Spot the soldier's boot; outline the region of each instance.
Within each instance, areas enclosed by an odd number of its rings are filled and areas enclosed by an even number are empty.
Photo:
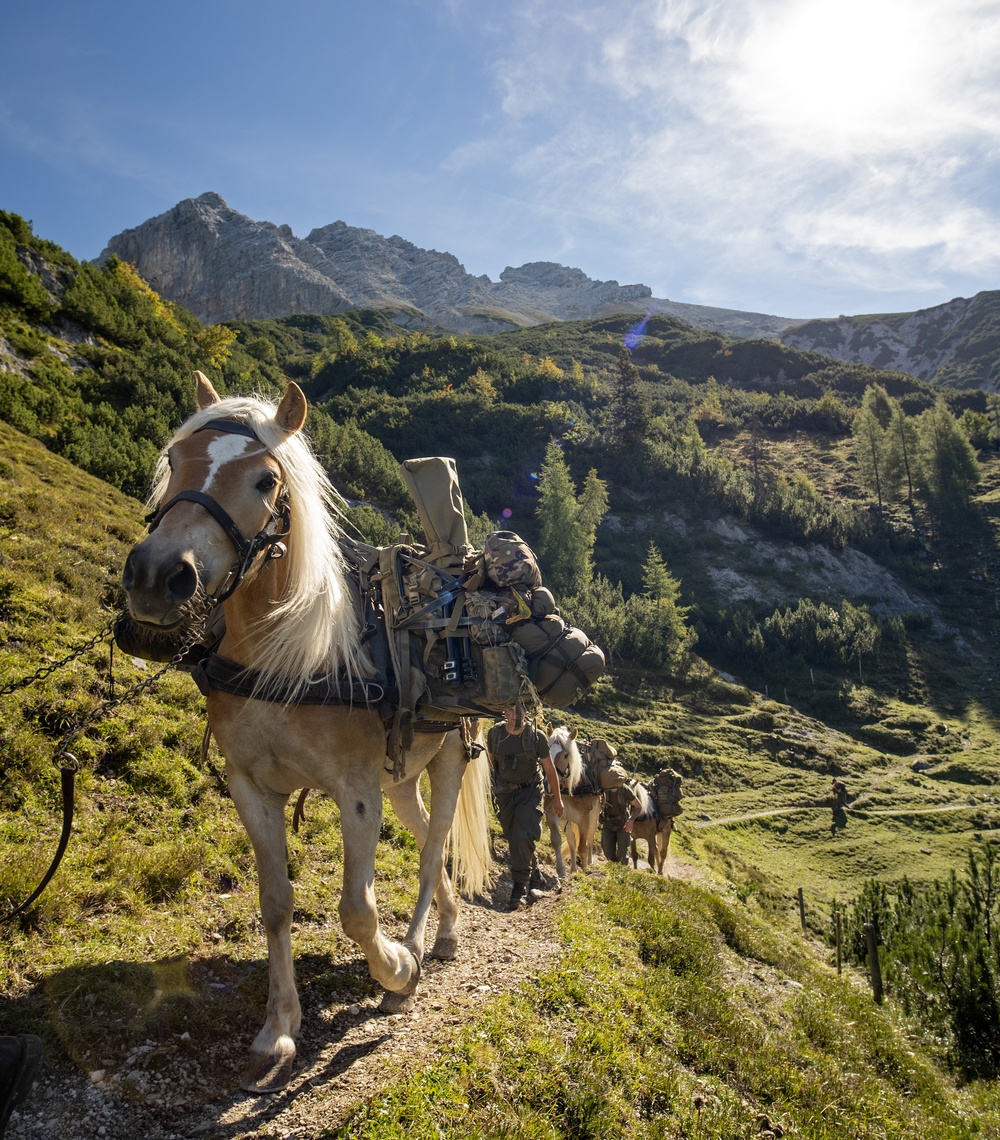
[[[23,1104],[26,1099],[40,1067],[43,1053],[43,1041],[38,1037],[30,1034],[17,1037],[0,1037],[0,1138],[5,1134],[7,1125],[13,1110]]]
[[[512,887],[510,898],[507,907],[508,912],[516,911],[524,898],[526,892],[526,888],[524,884],[514,883]]]

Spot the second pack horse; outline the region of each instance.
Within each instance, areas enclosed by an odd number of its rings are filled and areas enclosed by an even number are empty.
[[[131,616],[139,625],[160,633],[183,625],[201,602],[224,599],[225,635],[217,653],[254,685],[250,694],[211,688],[206,699],[209,723],[225,761],[229,790],[254,849],[269,960],[269,992],[265,1022],[253,1043],[243,1087],[256,1093],[282,1088],[290,1078],[301,1014],[294,978],[290,931],[294,901],[286,857],[286,803],[297,789],[318,789],[333,797],[340,809],[345,864],[339,912],[344,931],[362,948],[371,974],[384,988],[383,1010],[408,1010],[418,985],[431,903],[435,901],[439,920],[431,956],[453,957],[457,949],[457,900],[444,865],[450,835],[455,879],[470,894],[484,889],[490,870],[487,822],[489,776],[484,752],[471,760],[458,728],[416,733],[402,780],[393,780],[384,718],[365,698],[371,667],[364,650],[339,539],[337,495],[302,434],[308,404],[294,382],[277,405],[249,397],[220,398],[206,377],[196,372],[196,411],[175,433],[160,458],[151,502],[151,533],[129,553],[122,580]],[[381,927],[373,888],[384,793],[420,845],[420,882],[414,913],[402,942],[389,938]],[[309,703],[318,685],[343,693],[341,703]],[[425,770],[431,785],[430,809],[425,808],[417,781]]]

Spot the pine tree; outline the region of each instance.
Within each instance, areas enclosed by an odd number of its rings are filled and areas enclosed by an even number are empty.
[[[585,590],[593,575],[593,551],[596,539],[596,531],[607,509],[608,502],[606,485],[593,469],[589,472],[579,499],[566,461],[558,444],[553,442],[548,445],[539,480],[540,501],[536,510],[540,532],[538,553],[545,570],[545,578],[556,594],[578,595]]]
[[[646,456],[652,419],[649,400],[637,368],[632,361],[630,351],[623,345],[619,349],[617,382],[610,409],[610,422],[611,438],[621,458],[625,460],[631,469]]]

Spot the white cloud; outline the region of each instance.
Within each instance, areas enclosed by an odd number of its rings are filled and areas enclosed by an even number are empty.
[[[625,265],[673,264],[656,284],[709,303],[725,272],[742,287],[767,275],[801,284],[804,292],[856,287],[877,293],[949,287],[947,281],[962,274],[1000,281],[996,178],[1000,120],[1000,3],[963,0],[645,0],[609,5],[600,0],[526,0],[514,8],[497,68],[506,120],[487,142],[453,155],[455,167],[482,162],[501,168],[540,215],[561,219],[559,242],[564,249],[594,240],[587,227],[603,227]],[[738,303],[730,293],[714,303]]]

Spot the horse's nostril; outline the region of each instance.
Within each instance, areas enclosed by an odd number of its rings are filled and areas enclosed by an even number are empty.
[[[197,573],[193,565],[183,560],[178,566],[167,578],[165,583],[167,599],[174,604],[186,601],[194,594],[197,587]]]

